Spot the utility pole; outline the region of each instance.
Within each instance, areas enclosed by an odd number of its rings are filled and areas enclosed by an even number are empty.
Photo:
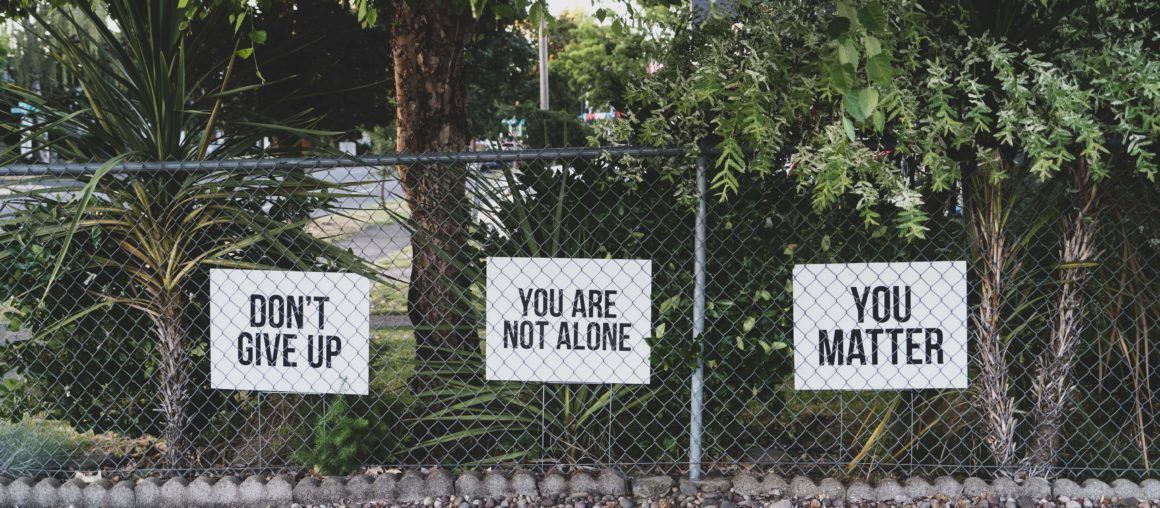
[[[546,29],[546,18],[547,14],[543,12],[539,24],[539,42],[538,46],[539,64],[540,110],[549,110],[548,71],[548,45]]]

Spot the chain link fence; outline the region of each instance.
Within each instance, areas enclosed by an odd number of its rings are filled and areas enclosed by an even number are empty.
[[[968,174],[961,186],[926,198],[927,229],[921,240],[901,240],[888,226],[868,225],[849,211],[815,212],[808,188],[789,176],[741,175],[740,194],[725,200],[698,191],[697,163],[680,150],[630,147],[315,159],[13,166],[0,168],[5,188],[0,236],[0,277],[8,329],[0,340],[0,473],[39,474],[103,470],[110,474],[287,471],[317,467],[322,473],[424,465],[556,468],[606,465],[628,470],[689,474],[690,456],[706,472],[765,467],[785,474],[850,475],[1042,473],[1042,449],[1054,475],[1146,475],[1157,462],[1156,391],[1160,202],[1155,184],[1144,181],[1107,184],[1091,195],[1083,182],[1009,181],[997,186]],[[857,370],[795,368],[795,340],[801,353],[819,330],[802,328],[807,319],[831,330],[810,354]],[[284,279],[252,271],[354,273],[352,278]],[[875,384],[861,364],[894,372],[890,386]],[[861,320],[838,340],[835,317]],[[488,305],[528,318],[491,320]],[[230,360],[233,370],[215,370],[215,355]],[[581,383],[594,376],[624,383]],[[645,260],[634,264],[578,260]],[[270,389],[221,389],[227,384]],[[699,206],[706,228],[698,235]]]

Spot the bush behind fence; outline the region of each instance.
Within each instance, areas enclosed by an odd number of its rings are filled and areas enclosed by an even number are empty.
[[[345,473],[364,467],[421,465],[558,467],[604,465],[631,470],[685,471],[689,462],[690,383],[699,359],[704,366],[703,463],[706,469],[753,465],[794,475],[997,474],[1021,470],[1060,475],[1146,475],[1157,462],[1156,391],[1160,201],[1153,183],[1116,181],[1098,189],[1099,206],[1083,207],[1084,183],[1010,180],[998,185],[971,174],[952,190],[925,197],[926,233],[911,242],[846,210],[815,212],[813,196],[789,176],[741,176],[738,196],[707,199],[705,329],[693,338],[695,189],[693,159],[675,149],[621,148],[387,156],[360,160],[302,159],[3,167],[7,190],[0,227],[0,282],[8,328],[0,343],[0,472],[50,474],[78,470],[195,472],[297,470]],[[792,269],[799,264],[967,260],[970,329],[968,390],[794,391]],[[579,385],[483,381],[484,263],[488,256],[644,259],[652,263],[652,377],[648,385]],[[356,272],[371,278],[370,395],[348,396],[214,390],[209,387],[208,270],[221,267]],[[405,200],[408,172],[440,171],[461,185],[450,198]],[[1066,392],[1054,427],[1044,429],[1044,386]],[[1070,339],[1066,370],[1049,354]],[[1095,232],[1076,258],[1076,228]],[[1046,442],[1051,471],[1035,470]],[[431,316],[455,320],[451,332]]]

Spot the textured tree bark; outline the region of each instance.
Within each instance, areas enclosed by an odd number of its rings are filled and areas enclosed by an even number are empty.
[[[189,390],[191,361],[186,343],[187,330],[184,324],[183,304],[179,294],[163,294],[159,298],[159,315],[154,317],[154,327],[158,340],[158,351],[160,382],[161,408],[167,419],[164,434],[166,445],[164,459],[168,467],[176,469],[188,468],[191,464],[190,460],[192,448],[187,431],[189,422],[188,407],[190,396]]]
[[[470,209],[466,191],[466,167],[461,165],[416,164],[400,168],[401,181],[416,230],[412,237],[413,261],[408,298],[408,315],[415,328],[416,355],[419,362],[446,362],[478,347],[478,337],[470,320],[466,289],[470,282],[464,277],[461,249],[466,241]],[[476,22],[468,9],[457,7],[450,2],[399,1],[390,28],[396,92],[397,152],[415,153],[463,150],[469,141],[467,110],[468,89],[462,75],[465,50],[474,35]],[[436,380],[417,376],[412,379],[412,389],[418,391],[430,388]]]
[[[1002,336],[1002,308],[1005,283],[1018,269],[1006,232],[1007,202],[1001,182],[991,182],[988,170],[974,176],[971,182],[975,188],[967,196],[968,212],[967,216],[976,257],[974,267],[975,275],[980,284],[980,301],[977,312],[971,316],[978,338],[978,350],[980,369],[975,385],[975,391],[982,416],[984,439],[1000,472],[1009,475],[1013,474],[1016,463],[1014,436],[1015,428],[1015,401],[1009,394],[1007,343]]]
[[[1073,388],[1072,373],[1074,369],[1075,351],[1079,344],[1085,299],[1081,289],[1090,276],[1090,268],[1084,264],[1091,261],[1095,252],[1097,191],[1083,160],[1076,162],[1074,174],[1074,208],[1067,218],[1065,235],[1061,246],[1060,289],[1051,338],[1039,360],[1039,368],[1032,386],[1032,405],[1031,418],[1034,428],[1027,456],[1027,474],[1036,477],[1051,477],[1057,457],[1062,424],[1066,419],[1071,392]]]

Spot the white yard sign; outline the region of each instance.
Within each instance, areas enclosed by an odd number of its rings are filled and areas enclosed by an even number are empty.
[[[921,262],[796,265],[793,271],[795,388],[799,390],[888,390],[944,388],[967,388],[968,348],[966,267],[963,261],[950,262]]]
[[[339,273],[301,272],[211,269],[211,387],[225,389],[304,393],[367,394],[369,373],[369,281],[361,276]]]
[[[606,383],[647,384],[650,379],[650,348],[646,339],[651,336],[651,261],[559,258],[488,258],[486,298],[486,379],[491,380],[532,381],[567,383]]]

